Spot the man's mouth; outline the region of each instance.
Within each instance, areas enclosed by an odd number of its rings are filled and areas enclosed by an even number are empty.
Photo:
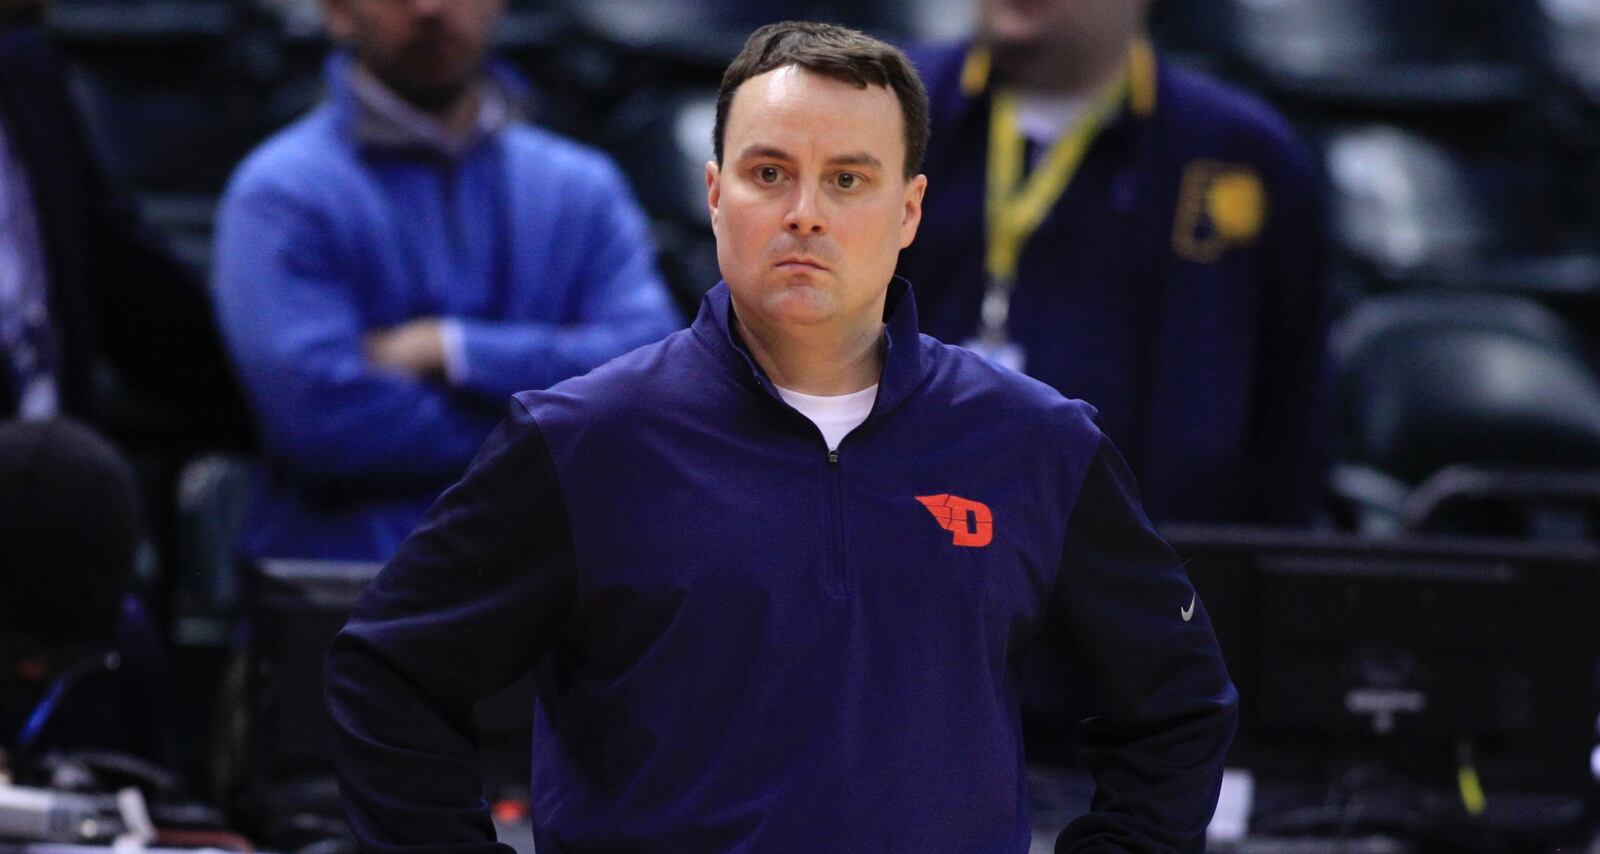
[[[815,259],[802,256],[788,256],[778,260],[775,266],[780,269],[787,270],[827,270],[827,266]]]

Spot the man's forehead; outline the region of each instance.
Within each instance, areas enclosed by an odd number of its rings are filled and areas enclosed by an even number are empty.
[[[870,84],[863,87],[852,82],[813,71],[797,64],[790,64],[773,69],[751,77],[742,83],[735,92],[734,105],[741,101],[773,103],[798,102],[813,98],[822,98],[840,101],[869,101],[894,100],[893,92],[885,86]]]
[[[732,151],[736,157],[747,148],[792,149],[786,138],[798,125],[812,136],[833,141],[839,150],[826,153],[830,157],[866,155],[887,163],[902,156],[901,113],[896,95],[885,86],[869,84],[865,87],[814,72],[798,65],[787,65],[747,79],[735,92],[729,111],[727,134]]]

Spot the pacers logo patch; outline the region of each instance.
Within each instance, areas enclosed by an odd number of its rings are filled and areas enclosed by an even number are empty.
[[[994,526],[993,517],[989,507],[982,503],[947,494],[916,497],[928,510],[941,527],[953,533],[953,545],[961,547],[983,547],[989,545],[993,538]]]
[[[1254,171],[1245,166],[1202,160],[1190,163],[1183,174],[1174,225],[1173,248],[1180,257],[1199,263],[1213,263],[1226,248],[1251,245],[1264,227],[1269,204],[1262,181]]]

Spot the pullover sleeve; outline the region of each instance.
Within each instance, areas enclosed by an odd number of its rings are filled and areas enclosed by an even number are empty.
[[[542,432],[523,404],[514,400],[510,417],[491,435],[461,481],[447,491],[362,596],[349,621],[334,640],[325,668],[325,687],[346,814],[365,852],[509,852],[496,843],[476,764],[476,732],[471,714],[476,701],[506,686],[543,656],[568,615],[576,572],[565,503]]]
[[[349,261],[339,256],[328,218],[316,205],[248,170],[227,193],[218,222],[214,289],[221,326],[259,424],[262,442],[270,455],[308,482],[435,482],[458,475],[494,424],[493,408],[478,400],[466,399],[443,386],[375,368],[363,355],[363,327]]]
[[[557,290],[574,295],[567,322],[557,324],[541,321],[459,319],[465,357],[460,376],[452,378],[458,385],[497,400],[526,389],[539,389],[585,372],[633,348],[658,340],[683,325],[656,270],[654,251],[643,216],[620,175],[608,162],[596,166],[581,197],[571,199],[572,219],[565,233],[585,246],[584,257],[571,285]]]
[[[1090,812],[1069,824],[1057,839],[1057,854],[1199,852],[1219,794],[1223,765],[1237,722],[1237,695],[1227,673],[1209,619],[1177,557],[1155,531],[1140,506],[1135,483],[1116,448],[1102,434],[1069,517],[1062,567],[1052,597],[1049,636],[1073,666],[1096,683],[1103,713],[1085,722],[1082,733],[1096,787]]]

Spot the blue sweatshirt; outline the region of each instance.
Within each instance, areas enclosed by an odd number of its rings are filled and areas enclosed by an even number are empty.
[[[1200,839],[1214,807],[1237,704],[1207,617],[1179,563],[1140,511],[1133,481],[1087,405],[919,333],[910,289],[898,280],[890,293],[885,364],[874,410],[831,454],[814,424],[784,402],[732,330],[726,285],[711,290],[693,327],[550,389],[516,395],[509,416],[364,595],[329,655],[326,684],[348,817],[370,851],[497,851],[475,773],[471,705],[533,666],[543,674],[534,738],[532,815],[539,852],[1026,852],[1030,835],[1017,697],[1017,660],[1030,643],[1055,643],[1104,693],[1106,716],[1086,726],[1099,787],[1094,811],[1064,830],[1062,851],[1175,851]]]
[[[455,481],[498,421],[508,395],[571,377],[681,327],[656,271],[645,219],[616,167],[597,151],[518,122],[483,136],[454,160],[410,146],[380,145],[359,138],[360,113],[347,57],[336,53],[329,61],[329,101],[252,152],[233,176],[218,215],[214,284],[219,320],[258,421],[270,473],[251,512],[242,551],[248,556],[386,560],[446,486]],[[364,335],[427,316],[451,319],[460,327],[464,373],[437,382],[375,367],[363,354]],[[510,91],[518,83],[497,66],[495,81]]]

